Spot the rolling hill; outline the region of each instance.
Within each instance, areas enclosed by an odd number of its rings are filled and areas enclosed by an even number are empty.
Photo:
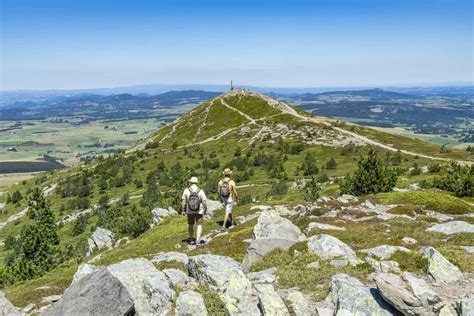
[[[107,158],[101,157],[86,164],[42,174],[11,187],[1,195],[0,235],[3,245],[0,249],[0,282],[7,299],[18,307],[28,307],[28,312],[43,312],[55,315],[95,309],[103,313],[184,314],[189,302],[204,314],[259,315],[337,313],[361,311],[373,314],[395,314],[413,307],[397,305],[384,284],[391,281],[396,290],[413,280],[438,297],[429,303],[416,293],[410,295],[420,301],[417,312],[437,314],[441,308],[456,313],[468,303],[473,283],[473,254],[468,252],[473,243],[473,196],[453,189],[445,179],[464,179],[460,173],[469,170],[473,157],[464,151],[445,152],[438,146],[307,113],[287,104],[248,90],[235,89],[205,102],[154,133],[136,146]],[[234,211],[238,225],[224,232],[220,230],[223,211],[219,202],[213,202],[204,226],[206,244],[198,247],[186,244],[186,219],[177,215],[182,191],[190,176],[197,176],[211,201],[217,200],[216,186],[224,167],[232,168],[241,198]],[[22,256],[28,228],[39,223],[35,212],[28,212],[26,196],[30,196],[39,187],[49,203],[54,221],[47,226],[58,233],[58,241],[48,248],[51,260],[39,268]],[[394,191],[342,194],[348,174],[361,169],[366,158],[375,156],[379,159],[367,173],[375,173],[383,165],[396,179]],[[18,261],[33,264],[26,274]],[[451,160],[468,167],[455,167]]]

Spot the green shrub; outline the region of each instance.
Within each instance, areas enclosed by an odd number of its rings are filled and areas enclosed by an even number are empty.
[[[288,186],[285,180],[276,180],[272,182],[272,184],[271,193],[269,194],[276,196],[285,194],[288,190]]]
[[[452,192],[459,197],[465,197],[463,196],[474,197],[474,165],[468,166],[462,166],[455,162],[451,163],[451,164],[447,174],[444,176],[439,178],[435,178],[434,182],[434,186],[440,189]]]

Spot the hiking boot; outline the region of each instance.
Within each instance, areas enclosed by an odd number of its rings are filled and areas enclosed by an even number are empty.
[[[222,226],[221,229],[222,233],[223,232],[227,231],[227,227],[226,226]]]
[[[195,244],[195,239],[193,238],[188,238],[186,241],[186,243],[191,244]]]
[[[203,245],[207,242],[206,241],[202,239],[198,241],[195,243],[198,245]]]

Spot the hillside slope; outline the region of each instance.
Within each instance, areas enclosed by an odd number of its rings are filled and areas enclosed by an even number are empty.
[[[7,298],[17,307],[37,304],[29,312],[49,309],[50,313],[77,313],[79,308],[96,308],[105,314],[133,310],[143,314],[181,314],[188,307],[185,302],[195,302],[197,307],[211,314],[280,314],[313,315],[327,311],[339,312],[360,310],[377,315],[395,312],[391,307],[397,299],[385,297],[385,304],[377,293],[387,289],[385,283],[390,281],[398,287],[411,277],[428,289],[435,288],[438,298],[429,302],[413,294],[420,303],[417,313],[438,313],[442,307],[453,312],[463,298],[472,295],[474,261],[470,246],[474,245],[472,197],[457,197],[451,192],[433,188],[436,179],[450,175],[452,167],[443,162],[451,156],[421,142],[394,137],[388,141],[385,134],[321,117],[313,116],[283,103],[247,90],[235,89],[201,105],[153,134],[144,142],[127,151],[83,165],[45,174],[12,187],[0,197],[0,240],[4,240],[0,252],[0,281]],[[187,236],[186,219],[176,214],[183,189],[191,176],[197,176],[210,199],[215,200],[217,183],[225,166],[233,169],[242,201],[234,210],[238,225],[224,233],[220,231],[223,210],[219,202],[211,202],[212,209],[204,225],[205,245],[197,247],[182,242]],[[50,205],[60,242],[51,248],[55,255],[50,265],[15,278],[5,274],[22,270],[17,265],[26,228],[37,221],[26,200],[37,186],[41,188]],[[357,160],[370,152],[373,147],[386,164],[397,172],[398,178],[394,192],[353,196],[340,194],[341,178],[357,169]],[[78,299],[80,290],[85,288],[96,294]],[[446,273],[454,277],[441,285],[433,287]],[[355,299],[355,293],[368,299],[361,301]],[[314,193],[306,183],[315,183]],[[114,296],[117,291],[128,294],[120,297]],[[402,311],[410,306],[394,306]]]

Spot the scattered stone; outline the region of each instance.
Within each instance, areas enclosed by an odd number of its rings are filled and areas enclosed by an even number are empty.
[[[436,304],[440,302],[440,298],[423,279],[417,278],[413,275],[405,272],[401,275],[399,275],[388,273],[380,273],[375,275],[374,279],[381,295],[384,299],[387,302],[405,315],[433,315],[436,310]]]
[[[446,303],[439,311],[438,316],[458,316],[458,314],[454,308],[451,305],[447,304]]]
[[[410,237],[405,237],[401,239],[404,244],[411,245],[417,244],[419,242],[415,239]]]
[[[155,208],[150,212],[152,212],[153,222],[154,225],[158,225],[166,218],[170,216],[177,215],[177,212],[172,208],[167,209],[161,208]]]
[[[318,202],[322,203],[326,203],[332,200],[331,198],[323,196],[323,197],[318,198],[317,201]]]
[[[182,263],[186,265],[187,267],[189,259],[187,255],[183,253],[179,252],[167,252],[165,253],[161,253],[153,257],[152,262],[158,264],[162,262],[172,262],[174,261]]]
[[[448,283],[457,281],[458,279],[462,278],[462,274],[458,268],[450,262],[442,255],[438,251],[432,247],[426,247],[423,252],[423,256],[428,259],[427,267],[427,272],[438,282],[444,282]]]
[[[5,296],[3,292],[0,291],[0,315],[3,316],[18,316],[22,315],[22,314],[19,309],[14,306]]]
[[[140,315],[150,315],[155,314],[162,315],[171,311],[172,307],[172,302],[175,296],[175,292],[171,288],[169,284],[168,279],[164,273],[156,269],[152,262],[143,258],[129,259],[113,265],[109,266],[108,269],[112,275],[118,279],[125,287],[133,300],[136,313]]]
[[[330,298],[332,301],[335,308],[334,315],[385,315],[389,316],[393,315],[392,308],[386,303],[382,299],[377,289],[367,287],[357,279],[345,274],[335,274],[331,280],[331,289]]]
[[[321,217],[336,218],[339,213],[339,211],[337,210],[333,210],[329,211],[322,215]]]
[[[366,263],[370,264],[374,269],[376,272],[393,273],[400,273],[401,271],[398,262],[394,261],[379,261],[374,259],[370,257],[366,257],[365,259]]]
[[[362,251],[361,252],[374,256],[382,260],[389,259],[396,251],[400,251],[408,253],[410,250],[404,247],[398,246],[385,245],[381,245],[373,248],[360,250]]]
[[[470,254],[474,254],[474,246],[461,246],[461,248],[463,248],[466,252]]]
[[[261,259],[267,254],[273,250],[278,248],[283,249],[288,249],[296,242],[288,239],[257,239],[252,241],[247,249],[246,255],[244,261],[244,265],[248,266],[257,261]]]
[[[201,294],[193,291],[184,291],[179,294],[176,304],[176,308],[175,313],[178,316],[207,316],[208,314],[204,302],[203,298]]]
[[[222,256],[206,254],[207,255],[200,255],[189,258],[189,273],[194,277],[202,284],[210,286],[218,293],[225,305],[225,307],[230,315],[259,315],[258,298],[256,291],[248,277],[244,273],[240,264],[234,260],[230,258]]]
[[[257,283],[267,283],[269,284],[276,283],[278,278],[275,274],[277,272],[277,268],[273,267],[268,269],[257,272],[252,272],[247,274],[247,276],[254,284]]]
[[[454,218],[451,216],[434,211],[428,210],[426,212],[425,210],[425,215],[431,218],[433,218],[439,221],[440,222],[444,222],[452,220]]]
[[[61,299],[46,310],[42,315],[58,316],[65,315],[126,315],[131,314],[134,310],[134,303],[132,298],[127,290],[120,281],[111,274],[105,266],[94,272],[84,276],[70,286],[64,293]]]
[[[332,230],[343,231],[347,230],[343,227],[340,227],[328,224],[319,223],[315,222],[311,222],[313,223],[309,223],[307,230],[308,232],[314,230],[314,229],[327,230]]]
[[[29,304],[22,309],[21,312],[27,314],[31,313],[36,309],[36,305],[33,303],[31,303]],[[0,315],[4,315],[1,312],[0,310]]]
[[[349,261],[344,259],[338,259],[336,260],[332,260],[328,263],[332,266],[335,267],[343,267],[349,265]]]
[[[453,234],[464,233],[474,233],[474,225],[463,221],[450,221],[452,222],[440,223],[442,224],[437,224],[427,229],[427,231],[433,232],[437,232],[449,235]]]
[[[318,268],[320,267],[320,263],[316,261],[314,262],[312,262],[307,264],[307,268]]]
[[[87,275],[98,270],[98,268],[92,265],[85,263],[86,264],[81,264],[78,268],[75,274],[74,274],[72,283],[76,282],[80,279],[86,275]]]
[[[87,257],[91,255],[94,249],[97,249],[112,248],[113,244],[114,244],[115,238],[114,234],[109,230],[99,227],[97,227],[97,228],[92,235],[88,240],[89,248],[87,255]]]
[[[472,298],[464,298],[458,301],[458,309],[460,316],[470,316],[474,315],[474,297],[470,297]]]
[[[42,298],[42,302],[45,303],[53,303],[59,301],[61,299],[62,295],[49,295],[51,296],[44,297]]]
[[[350,265],[356,265],[362,262],[356,255],[354,251],[347,245],[338,239],[332,236],[328,235],[321,234],[309,238],[307,244],[309,252],[317,254],[320,258],[324,260],[339,259],[343,259],[347,260]]]
[[[303,294],[299,291],[295,289],[290,289],[283,291],[282,296],[289,304],[288,304],[292,312],[296,316],[316,316],[317,312],[313,311],[308,301]]]
[[[352,195],[347,194],[343,194],[337,198],[338,201],[342,203],[356,202],[358,201],[358,198]]]
[[[279,316],[290,315],[288,310],[282,299],[280,297],[276,292],[274,288],[271,284],[256,284],[255,287],[258,293],[259,297],[259,306],[262,311],[263,315],[272,315]]]

